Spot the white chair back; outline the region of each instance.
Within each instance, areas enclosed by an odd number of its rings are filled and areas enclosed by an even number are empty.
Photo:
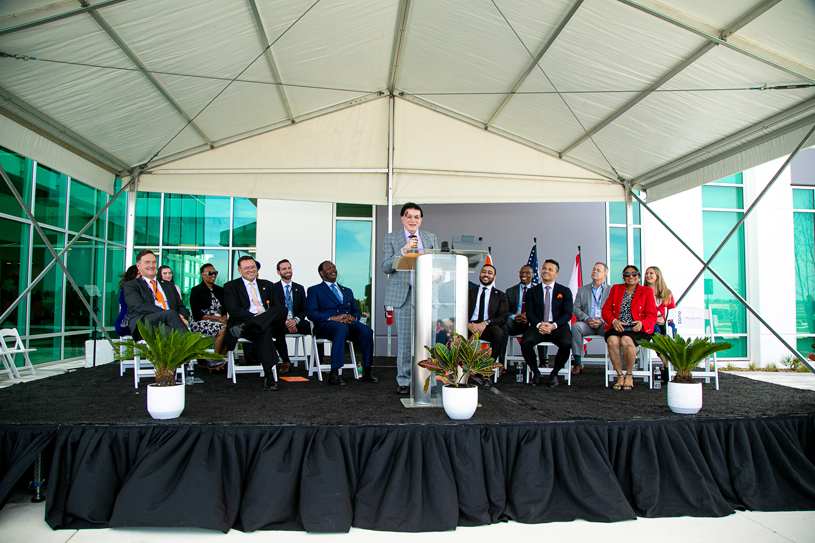
[[[710,321],[710,314],[709,310],[705,308],[689,307],[681,307],[671,310],[669,317],[673,322],[676,327],[676,333],[685,339],[702,338],[706,338],[713,339],[712,332],[712,327],[708,324]]]
[[[3,364],[6,370],[0,370],[0,373],[8,373],[10,378],[20,378],[19,370],[29,371],[31,375],[37,375],[27,353],[36,351],[36,349],[26,349],[24,344],[16,328],[8,328],[6,329],[0,329],[0,355],[3,359]],[[24,361],[23,366],[18,369],[14,362],[16,354],[22,354]],[[13,346],[9,347],[12,342]]]

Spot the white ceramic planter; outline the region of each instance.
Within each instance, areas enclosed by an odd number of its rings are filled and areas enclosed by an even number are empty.
[[[695,414],[699,412],[702,407],[703,398],[702,383],[677,383],[672,381],[668,383],[668,406],[674,413],[683,414]]]
[[[455,387],[443,386],[442,393],[443,406],[447,415],[454,420],[466,420],[471,418],[475,412],[478,404],[478,389],[476,386],[464,387]]]
[[[152,418],[157,419],[168,419],[177,418],[182,412],[185,406],[185,388],[184,384],[165,387],[159,387],[154,384],[149,384],[147,388],[147,409]]]

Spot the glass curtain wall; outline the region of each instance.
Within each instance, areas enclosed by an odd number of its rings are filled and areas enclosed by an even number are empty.
[[[58,265],[53,265],[30,292],[0,324],[4,328],[16,328],[30,348],[38,349],[29,356],[34,364],[84,356],[84,340],[91,338],[92,318]],[[112,197],[108,194],[0,146],[0,163],[41,227],[49,243],[58,253]],[[126,200],[122,197],[90,226],[64,257],[66,265],[86,299],[93,305],[94,299],[90,292],[98,292],[96,303],[98,316],[111,334],[118,311],[118,276],[124,265]],[[0,182],[0,279],[2,286],[2,310],[3,314],[33,280],[54,260],[45,243],[35,230],[5,182]]]
[[[702,187],[703,225],[704,258],[708,259],[743,215],[744,205],[742,174],[740,173]],[[715,337],[718,342],[726,341],[732,344],[732,348],[719,354],[721,358],[742,359],[748,358],[747,317],[746,310],[736,298],[709,272],[704,273],[704,292],[706,303],[713,317]],[[710,265],[743,298],[747,299],[745,243],[744,225],[742,225]]]
[[[811,188],[802,188],[794,187],[793,192],[793,211],[795,262],[796,314],[797,350],[801,352],[809,352],[813,351],[812,345],[815,341],[815,191]]]
[[[372,258],[373,236],[373,206],[356,204],[336,204],[335,239],[335,262],[338,272],[337,282],[353,290],[356,302],[362,314],[370,317],[371,313],[372,293]]]
[[[626,265],[632,263],[642,271],[641,242],[641,211],[639,202],[634,201],[633,206],[633,227],[634,249],[634,261],[629,263],[627,255],[626,230],[626,206],[624,202],[607,202],[607,244],[608,250],[607,261],[609,268],[609,278],[610,284],[623,284],[622,272]]]

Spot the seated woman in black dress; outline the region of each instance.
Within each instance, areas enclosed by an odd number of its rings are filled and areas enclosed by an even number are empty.
[[[640,272],[637,267],[628,264],[623,271],[624,284],[613,285],[602,310],[602,316],[605,323],[605,337],[611,362],[617,374],[617,381],[613,387],[616,390],[622,389],[630,391],[633,387],[633,370],[637,353],[637,340],[650,340],[657,317],[657,313],[653,290],[651,288],[639,285]],[[626,373],[623,377],[621,350],[626,363]]]
[[[226,332],[227,317],[223,308],[224,288],[215,284],[218,273],[212,264],[204,264],[200,269],[202,282],[190,290],[190,304],[191,314],[190,331],[199,333],[203,336],[215,338],[214,351],[219,354],[227,355]],[[226,362],[226,358],[219,360],[199,361],[199,365],[213,369],[221,368]]]
[[[124,283],[139,277],[139,273],[136,265],[131,265],[124,273],[120,274],[119,293],[119,306],[120,310],[115,322],[115,330],[119,337],[130,336],[131,332],[129,328],[129,314],[128,307],[125,301],[123,289]]]

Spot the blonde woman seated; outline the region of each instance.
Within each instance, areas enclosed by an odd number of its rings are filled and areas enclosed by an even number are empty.
[[[624,284],[613,285],[601,312],[605,325],[605,337],[611,362],[617,374],[617,381],[612,388],[616,390],[631,390],[633,386],[633,368],[636,361],[637,349],[637,341],[650,339],[657,317],[657,311],[652,288],[639,285],[640,272],[634,265],[628,265],[623,271]],[[625,358],[626,372],[624,376],[622,370],[622,358]]]
[[[646,269],[644,276],[644,286],[649,287],[653,290],[657,309],[657,320],[654,329],[654,334],[667,335],[667,316],[668,310],[676,307],[672,293],[667,287],[660,269],[656,265]],[[664,367],[667,362],[662,355],[658,355]]]

